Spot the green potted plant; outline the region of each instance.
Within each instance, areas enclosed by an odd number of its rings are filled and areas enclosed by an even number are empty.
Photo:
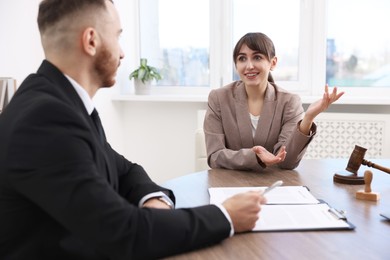
[[[149,66],[147,63],[147,59],[141,57],[140,62],[140,66],[130,74],[129,78],[130,80],[134,78],[135,82],[135,90],[136,94],[149,94],[150,92],[151,85],[151,81],[155,80],[157,81],[162,79],[162,78],[158,71],[155,67]]]

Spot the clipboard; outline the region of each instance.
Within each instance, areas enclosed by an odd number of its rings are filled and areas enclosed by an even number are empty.
[[[334,230],[352,230],[356,228],[352,223],[348,222],[347,218],[343,212],[330,207],[325,201],[316,199],[311,193],[308,187],[304,186],[281,186],[274,189],[266,195],[267,199],[267,204],[262,206],[258,221],[252,231],[256,232],[299,231]],[[209,188],[210,200],[210,204],[217,204],[221,203],[226,199],[234,194],[251,190],[263,190],[267,187],[219,187],[217,188]]]
[[[263,204],[259,219],[257,222],[255,227],[252,231],[256,232],[293,231],[307,231],[330,230],[351,230],[355,229],[355,226],[347,220],[346,216],[339,211],[329,206],[327,203],[322,202],[317,204],[303,204],[295,205],[291,204],[287,205],[282,204],[264,205]]]

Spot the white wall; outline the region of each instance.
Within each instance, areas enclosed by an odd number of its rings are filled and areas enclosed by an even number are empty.
[[[128,74],[138,62],[139,57],[133,47],[138,45],[133,41],[134,29],[134,1],[122,0],[116,0],[115,3],[119,10],[124,31],[121,40],[126,56],[119,69],[117,85],[111,89],[106,89],[99,91],[94,100],[101,115],[108,139],[112,146],[130,160],[139,163],[144,166],[151,176],[156,182],[161,183],[171,178],[193,172],[195,168],[195,141],[194,137],[197,126],[197,110],[206,108],[206,102],[152,102],[130,101],[111,101],[112,96],[118,94],[121,88],[125,92],[130,92],[132,82],[128,80]],[[43,58],[36,21],[39,0],[15,0],[11,1],[0,1],[0,9],[2,13],[0,24],[0,76],[10,76],[16,78],[19,84],[29,73],[36,71]],[[334,112],[345,112],[364,113],[377,113],[390,114],[390,106],[374,105],[333,105],[329,111]]]
[[[39,0],[15,0],[13,1],[0,1],[1,18],[0,23],[0,76],[8,76],[16,78],[19,84],[29,73],[35,72],[43,58],[43,52],[41,45],[36,21],[38,9]]]

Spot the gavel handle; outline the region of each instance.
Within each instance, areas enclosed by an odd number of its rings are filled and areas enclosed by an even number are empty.
[[[389,174],[390,174],[390,169],[376,164],[371,162],[372,161],[368,161],[364,159],[363,158],[362,164],[367,166],[370,167],[383,171]]]

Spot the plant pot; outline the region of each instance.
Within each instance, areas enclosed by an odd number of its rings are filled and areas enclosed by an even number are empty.
[[[134,84],[135,92],[136,95],[149,95],[151,92],[151,83],[152,82],[148,81],[144,83],[140,80],[135,80]]]

